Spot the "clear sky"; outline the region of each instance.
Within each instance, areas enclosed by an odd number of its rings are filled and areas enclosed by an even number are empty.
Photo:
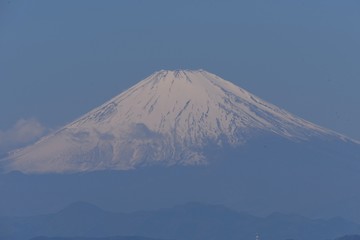
[[[0,145],[11,145],[24,136],[28,138],[40,136],[49,128],[55,128],[71,121],[160,69],[205,69],[246,89],[262,98],[310,121],[345,134],[356,139],[360,140],[360,66],[360,1],[355,0],[339,1],[329,0],[289,1],[253,0],[243,1],[183,0],[179,1],[163,0],[125,0],[103,1],[81,0],[47,1],[0,0]]]

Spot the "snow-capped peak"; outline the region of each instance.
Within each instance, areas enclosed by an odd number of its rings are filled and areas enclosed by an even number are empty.
[[[234,147],[240,146],[255,134],[270,133],[296,141],[303,140],[318,136],[329,135],[345,138],[339,135],[296,117],[281,109],[264,101],[230,82],[203,70],[178,70],[174,71],[160,70],[119,95],[56,132],[44,138],[35,144],[12,153],[10,168],[26,172],[45,172],[88,171],[107,169],[131,169],[139,166],[160,163],[167,165],[180,164],[184,165],[201,164],[208,163],[203,149],[210,144],[215,144],[221,148],[224,144]]]

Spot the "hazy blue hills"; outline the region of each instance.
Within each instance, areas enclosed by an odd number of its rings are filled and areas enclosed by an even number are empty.
[[[340,237],[335,240],[360,240],[360,235],[347,235]]]
[[[257,217],[244,213],[235,211],[219,205],[211,205],[196,203],[191,203],[154,211],[141,211],[130,213],[118,213],[108,212],[88,203],[77,202],[54,214],[28,217],[0,217],[0,239],[16,240],[33,238],[39,236],[48,236],[69,237],[73,236],[86,237],[129,236],[144,236],[157,239],[198,240],[212,240],[253,239],[256,233],[260,233],[262,238],[267,240],[292,239],[320,240],[331,239],[348,234],[355,234],[360,233],[360,225],[339,218],[324,220],[316,220],[294,215],[289,215],[276,213],[266,217]],[[124,240],[137,238],[119,238]],[[47,238],[35,238],[41,240]]]
[[[101,237],[97,238],[85,237],[37,237],[30,239],[33,240],[159,240],[161,239],[150,238],[134,236],[118,236],[116,237]]]
[[[100,238],[80,237],[37,237],[30,239],[33,240],[158,240],[153,238],[148,238],[132,236],[122,236],[120,237],[108,237]],[[336,240],[360,240],[360,235],[345,235],[345,236],[334,239]]]

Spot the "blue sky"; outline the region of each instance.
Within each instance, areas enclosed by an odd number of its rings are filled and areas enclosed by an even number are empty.
[[[16,132],[31,134],[28,129],[32,126],[38,128],[34,137],[38,136],[49,128],[55,128],[71,121],[138,82],[155,71],[162,69],[203,69],[216,74],[291,112],[315,123],[340,132],[360,140],[360,107],[360,79],[360,28],[359,1],[313,1],[229,1],[200,1],[138,0],[104,1],[81,0],[47,1],[0,0],[0,145]]]

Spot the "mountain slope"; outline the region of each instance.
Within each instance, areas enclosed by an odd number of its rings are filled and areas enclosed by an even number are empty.
[[[8,170],[18,170],[24,172],[72,172],[117,169],[125,170],[149,165],[160,164],[168,166],[173,165],[200,165],[208,163],[209,155],[205,149],[212,146],[221,149],[228,146],[232,148],[239,147],[250,140],[266,134],[278,136],[291,141],[306,141],[312,139],[334,139],[347,142],[355,142],[343,136],[310,123],[264,101],[241,88],[212,74],[202,70],[196,71],[160,71],[155,73],[101,106],[93,110],[54,133],[42,139],[33,145],[11,153],[9,159]]]

